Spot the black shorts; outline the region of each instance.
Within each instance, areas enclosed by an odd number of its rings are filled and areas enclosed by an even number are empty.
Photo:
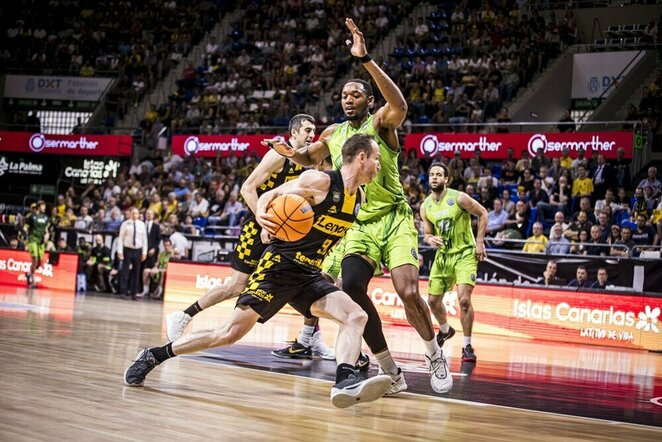
[[[272,248],[267,248],[254,273],[250,276],[247,286],[240,295],[237,304],[250,307],[262,317],[257,321],[263,323],[278,313],[287,303],[308,319],[314,316],[309,311],[313,303],[331,293],[339,290],[336,286],[326,280],[320,272],[312,273],[285,259]]]
[[[260,240],[261,227],[252,216],[245,220],[241,227],[241,232],[239,237],[239,241],[232,255],[231,262],[231,266],[233,269],[246,274],[252,274],[256,268],[261,257],[266,247]]]

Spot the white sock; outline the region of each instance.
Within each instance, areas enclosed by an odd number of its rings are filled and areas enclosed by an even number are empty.
[[[437,342],[435,337],[433,337],[433,339],[429,341],[424,341],[426,346],[426,355],[430,357],[431,358],[434,356],[439,352],[440,348],[438,343]]]
[[[304,325],[300,332],[298,339],[297,339],[299,343],[306,347],[308,347],[312,344],[310,344],[311,338],[314,332],[315,326],[312,326]]]
[[[398,373],[398,368],[395,363],[391,355],[389,349],[384,351],[373,355],[378,363],[380,367],[384,372],[388,374],[395,375]]]
[[[471,345],[471,336],[464,336],[464,341],[463,346],[465,347],[469,345]]]
[[[445,324],[440,324],[440,329],[442,333],[448,333],[450,328],[449,324],[447,323],[443,323]]]

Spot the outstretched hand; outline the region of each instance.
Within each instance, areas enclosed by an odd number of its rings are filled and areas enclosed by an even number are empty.
[[[351,18],[345,18],[345,24],[352,34],[353,42],[349,40],[346,41],[347,45],[351,44],[351,48],[350,53],[355,57],[361,58],[367,55],[367,50],[364,38],[362,32],[358,28]]]
[[[290,158],[294,156],[297,150],[292,146],[278,138],[274,138],[272,139],[266,139],[261,141],[261,144],[274,150],[279,154],[285,157]]]

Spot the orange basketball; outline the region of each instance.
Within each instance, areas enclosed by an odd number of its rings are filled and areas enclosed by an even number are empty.
[[[313,224],[314,214],[312,207],[303,197],[293,194],[286,194],[278,197],[273,200],[266,212],[274,216],[271,221],[277,225],[275,237],[283,241],[294,242],[304,237],[311,229]]]

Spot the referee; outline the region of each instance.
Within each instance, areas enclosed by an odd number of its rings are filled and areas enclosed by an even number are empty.
[[[121,224],[119,233],[117,255],[121,262],[120,275],[120,293],[128,295],[135,299],[138,292],[138,288],[141,272],[141,262],[145,260],[147,255],[148,240],[147,236],[146,227],[143,221],[139,219],[139,210],[135,207],[130,209],[130,218]]]

